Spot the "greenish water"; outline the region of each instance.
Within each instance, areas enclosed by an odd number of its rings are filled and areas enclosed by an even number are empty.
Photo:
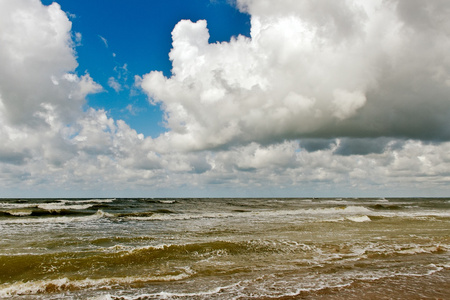
[[[450,274],[450,199],[236,199],[135,199],[0,199],[0,298],[13,299],[192,299],[313,298],[345,299],[363,293],[374,293],[373,299],[410,298],[419,292],[412,292],[411,282],[420,293],[420,299],[450,298]]]

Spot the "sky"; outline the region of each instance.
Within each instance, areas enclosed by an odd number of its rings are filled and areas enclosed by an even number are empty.
[[[336,1],[332,0],[191,0],[141,1],[0,0],[0,197],[391,197],[427,197],[450,196],[450,3],[446,0],[423,1],[411,0]]]

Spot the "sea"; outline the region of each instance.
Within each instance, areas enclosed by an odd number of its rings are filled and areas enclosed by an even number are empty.
[[[108,199],[0,199],[0,299],[276,299],[450,299],[450,198],[208,198],[204,199],[130,198],[112,198]]]

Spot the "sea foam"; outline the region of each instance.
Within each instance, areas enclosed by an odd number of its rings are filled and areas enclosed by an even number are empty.
[[[20,295],[31,295],[45,293],[58,293],[83,289],[96,288],[110,288],[119,285],[128,285],[136,283],[151,282],[166,282],[183,280],[191,276],[195,273],[189,268],[184,268],[180,273],[175,275],[145,276],[114,277],[108,278],[95,279],[71,280],[67,278],[22,282],[17,282],[13,284],[4,284],[0,285],[0,297],[5,298]]]

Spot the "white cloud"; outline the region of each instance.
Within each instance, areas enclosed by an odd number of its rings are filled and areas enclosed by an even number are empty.
[[[172,76],[166,79],[161,72],[151,72],[138,80],[152,102],[160,103],[165,110],[166,124],[169,131],[155,140],[156,150],[163,152],[211,149],[216,154],[211,162],[213,168],[208,172],[211,182],[226,182],[230,177],[230,184],[267,182],[268,177],[276,187],[288,182],[306,187],[315,187],[314,182],[334,186],[346,186],[362,190],[379,185],[388,185],[395,189],[389,182],[407,186],[416,180],[439,186],[440,178],[448,178],[445,171],[439,175],[433,171],[429,181],[422,176],[425,167],[434,169],[443,162],[446,143],[431,146],[417,140],[450,140],[450,105],[448,101],[450,68],[448,57],[450,23],[445,16],[450,12],[450,3],[443,1],[428,2],[394,1],[288,1],[238,0],[237,6],[251,15],[251,38],[239,36],[228,43],[210,44],[206,21],[194,23],[184,20],[179,22],[172,32],[173,46],[170,55],[173,65]],[[395,172],[397,166],[410,164],[413,176]],[[418,154],[430,147],[438,154],[432,160]],[[300,150],[294,150],[297,138],[306,141],[300,143]],[[414,145],[419,153],[410,154],[410,145]]]
[[[79,77],[73,73],[78,64],[74,56],[73,43],[71,39],[71,24],[64,12],[61,11],[59,5],[55,3],[47,7],[43,6],[39,1],[32,1],[18,0],[13,3],[2,0],[0,12],[0,63],[2,67],[0,71],[0,92],[2,100],[5,120],[10,124],[34,127],[44,125],[40,112],[45,114],[46,108],[42,105],[45,103],[53,107],[62,122],[71,122],[82,112],[81,108],[85,101],[85,96],[89,93],[100,91],[100,87],[90,78],[89,74]]]
[[[251,14],[251,38],[239,37],[227,43],[208,44],[209,36],[206,21],[180,21],[172,31],[173,47],[170,54],[173,66],[171,78],[166,78],[159,72],[152,72],[142,77],[142,87],[153,101],[161,103],[166,113],[166,123],[170,132],[161,138],[161,149],[200,150],[254,142],[262,143],[315,136],[325,137],[344,136],[386,136],[449,140],[450,111],[448,79],[450,64],[445,48],[450,48],[449,23],[442,12],[449,10],[450,4],[440,2],[407,4],[403,1],[259,1],[238,1],[239,7]],[[428,18],[427,22],[416,22],[407,15],[411,10]],[[420,118],[412,118],[413,111],[421,110]],[[414,7],[408,10],[403,6]]]
[[[107,39],[100,35],[97,36],[101,39],[101,40],[107,49],[109,47],[108,44],[108,43]]]
[[[108,80],[108,85],[116,91],[117,93],[121,91],[122,90],[122,86],[114,77],[110,77]]]
[[[163,191],[170,195],[227,195],[219,193],[266,195],[270,194],[291,196],[348,194],[355,190],[360,195],[399,194],[403,191],[417,195],[445,195],[450,177],[449,77],[450,63],[447,52],[450,46],[448,12],[450,4],[444,1],[422,3],[403,1],[264,1],[238,0],[239,8],[251,13],[251,38],[240,36],[229,42],[210,44],[206,21],[180,21],[173,30],[173,48],[170,55],[173,65],[172,76],[166,79],[161,72],[154,71],[135,79],[154,103],[159,103],[164,110],[168,131],[155,139],[140,135],[123,121],[111,119],[106,111],[86,107],[86,95],[103,90],[88,73],[78,75],[74,48],[82,36],[71,33],[71,23],[57,3],[45,7],[37,0],[0,1],[0,175],[0,186],[17,192],[68,189],[74,196],[85,190],[103,195],[115,195],[121,191]],[[115,89],[125,85],[129,74],[125,64],[108,83]]]
[[[129,73],[127,64],[126,63],[122,66],[115,66],[113,70],[116,74],[116,76],[115,77],[111,76],[108,80],[108,86],[115,90],[116,93],[118,93],[124,89],[128,89],[130,88],[128,84]]]
[[[77,46],[81,45],[82,38],[82,34],[79,32],[75,32],[75,41]]]
[[[77,64],[74,51],[71,30],[71,23],[58,4],[43,6],[39,1],[25,0],[16,1],[0,1],[0,62],[2,66],[0,70],[0,133],[2,144],[0,151],[0,160],[6,164],[21,165],[25,169],[39,161],[50,166],[60,165],[75,155],[76,151],[66,134],[71,125],[83,116],[83,107],[86,95],[100,91],[101,87],[87,74],[80,76],[74,73]]]
[[[339,119],[343,120],[348,118],[355,114],[357,110],[364,106],[366,102],[366,96],[360,92],[351,92],[340,90],[335,90],[333,93],[334,98],[331,102],[334,108],[334,112],[333,115]]]

